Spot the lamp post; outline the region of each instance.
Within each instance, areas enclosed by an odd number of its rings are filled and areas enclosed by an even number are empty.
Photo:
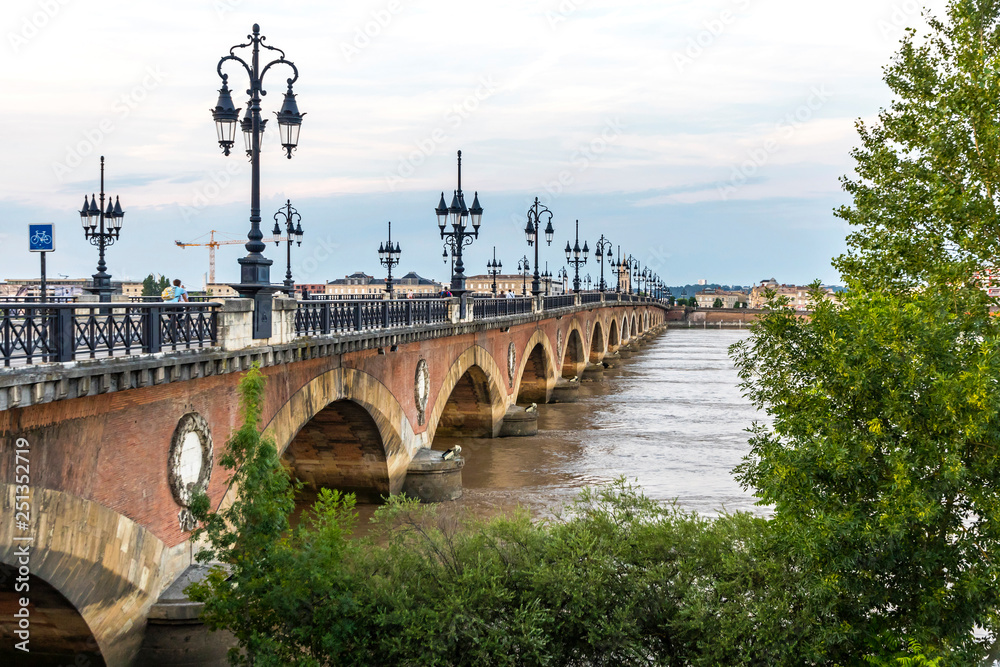
[[[548,263],[546,260],[545,266],[545,270],[538,276],[545,281],[545,294],[547,297],[550,293],[551,283],[552,274],[548,271]],[[537,263],[536,266],[536,275],[538,275],[537,270]]]
[[[568,278],[569,274],[565,267],[561,267],[556,276],[559,279],[563,286],[563,292],[564,294],[568,293]]]
[[[394,247],[391,237],[391,221],[388,222],[388,241],[380,244],[378,251],[380,264],[387,268],[386,289],[389,299],[393,298],[392,268],[398,265],[400,261],[401,250],[398,241]]]
[[[531,268],[529,261],[526,255],[519,259],[518,270],[522,275],[522,297],[526,295],[526,277]]]
[[[548,245],[551,245],[554,229],[552,225],[552,212],[546,207],[540,204],[539,199],[536,197],[532,206],[527,210],[527,222],[524,230],[529,247],[535,246],[535,266],[532,284],[532,294],[537,297],[541,292],[541,287],[539,270],[539,233],[541,224],[540,219],[543,215],[547,216],[547,225],[544,231]]]
[[[302,119],[305,114],[299,113],[292,87],[299,74],[293,62],[286,60],[283,51],[265,43],[258,24],[254,24],[247,43],[231,47],[228,55],[221,58],[216,69],[222,80],[218,101],[212,112],[216,125],[219,143],[225,155],[230,155],[234,142],[239,109],[235,108],[228,85],[228,74],[222,73],[222,66],[231,59],[242,65],[249,77],[248,100],[249,120],[246,116],[241,124],[251,164],[250,228],[245,246],[249,255],[238,260],[241,266],[240,284],[232,285],[241,296],[254,298],[253,339],[268,338],[271,334],[271,302],[270,267],[273,262],[262,255],[265,246],[260,225],[260,146],[265,122],[261,119],[260,96],[267,94],[262,85],[264,76],[273,65],[288,65],[292,71],[292,77],[287,79],[287,87],[281,109],[276,113],[281,145],[290,160],[297,145]],[[260,62],[261,48],[277,52],[281,56],[262,66]],[[249,63],[235,54],[236,49],[251,48],[252,52]]]
[[[595,246],[595,260],[600,266],[600,275],[599,290],[603,293],[606,289],[606,284],[604,278],[604,266],[603,261],[604,257],[608,258],[610,264],[611,255],[610,251],[611,247],[610,241],[602,234],[599,240]]]
[[[567,241],[565,250],[566,260],[568,264],[573,264],[575,269],[573,284],[573,289],[576,293],[580,292],[580,286],[579,267],[587,263],[589,251],[586,240],[581,251],[579,240],[579,221],[576,219],[576,231],[574,244],[572,249]]]
[[[631,294],[632,284],[632,271],[633,259],[631,255],[629,255],[620,261],[620,276],[624,276],[624,281],[623,289],[627,294]]]
[[[441,239],[447,239],[455,259],[451,282],[451,291],[456,296],[461,296],[465,291],[464,263],[462,257],[462,248],[477,239],[483,210],[478,201],[478,191],[474,195],[472,208],[466,208],[461,183],[461,160],[462,152],[458,150],[458,186],[454,193],[451,205],[446,207],[443,191],[436,210]],[[444,231],[449,221],[453,231]],[[467,225],[471,217],[472,231],[468,231]]]
[[[590,274],[588,273],[583,280],[587,291],[590,291],[592,286],[592,280]]]
[[[111,276],[106,271],[105,248],[111,246],[119,238],[124,212],[116,195],[114,207],[112,206],[109,194],[107,209],[104,208],[105,195],[104,190],[104,156],[100,157],[100,185],[99,204],[93,192],[88,206],[86,195],[80,213],[85,239],[99,248],[99,261],[97,267],[97,273],[93,274],[93,286],[89,291],[98,295],[100,302],[110,302],[112,289],[111,284]]]
[[[280,246],[282,230],[279,224],[279,218],[283,218],[285,223],[285,230],[287,246],[287,262],[285,279],[283,284],[293,296],[294,282],[292,278],[290,256],[293,240],[301,247],[303,232],[301,225],[301,216],[294,207],[290,206],[290,200],[286,200],[286,205],[274,215],[275,224],[272,233],[275,237],[276,246]]]
[[[622,289],[622,272],[624,264],[621,258],[620,244],[617,247],[617,261],[610,251],[608,253],[608,259],[609,265],[615,269],[617,279],[616,282],[616,293],[620,293]]]
[[[500,274],[502,267],[502,263],[496,259],[496,248],[494,245],[493,250],[493,259],[487,262],[488,273],[492,276],[492,293],[495,298],[497,295],[497,286],[496,277]]]

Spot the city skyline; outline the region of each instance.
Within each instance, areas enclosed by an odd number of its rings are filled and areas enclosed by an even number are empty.
[[[306,120],[294,159],[285,160],[278,149],[272,112],[279,108],[285,73],[270,74],[262,115],[271,118],[262,154],[262,215],[265,227],[287,197],[303,215],[304,245],[292,251],[295,282],[323,282],[360,270],[381,276],[376,249],[390,219],[402,249],[402,269],[446,281],[433,210],[439,196],[455,188],[455,151],[463,150],[463,190],[478,191],[485,211],[481,236],[465,253],[468,274],[482,273],[495,243],[500,260],[513,263],[528,250],[521,231],[527,206],[536,195],[553,210],[556,234],[542,257],[558,268],[577,218],[582,241],[604,234],[673,285],[704,279],[725,284],[752,284],[770,276],[787,283],[840,282],[828,259],[843,251],[847,228],[831,211],[847,201],[836,179],[851,172],[850,148],[857,144],[855,119],[871,120],[890,99],[880,76],[906,26],[921,26],[918,5],[907,2],[849,2],[843,7],[804,7],[790,2],[644,3],[577,2],[471,7],[452,1],[414,7],[398,1],[337,8],[310,1],[285,12],[253,1],[178,2],[168,14],[115,0],[84,7],[56,0],[11,3],[2,52],[11,126],[20,129],[8,141],[4,201],[8,214],[0,231],[8,277],[28,277],[38,272],[23,236],[28,222],[56,222],[58,246],[49,259],[50,275],[90,276],[97,253],[82,237],[76,212],[82,194],[98,191],[98,156],[107,156],[106,192],[120,197],[126,212],[120,241],[107,252],[113,279],[138,279],[159,271],[198,287],[209,267],[206,249],[175,247],[217,228],[233,237],[246,236],[250,168],[238,149],[227,159],[219,152],[210,113],[220,83],[214,65],[257,21],[270,44],[282,48],[302,72],[295,91]],[[218,250],[218,281],[236,281],[241,245]],[[272,280],[281,281],[285,257],[271,245]],[[246,108],[242,82],[233,86],[235,106]],[[79,42],[77,34],[109,37]],[[943,2],[928,5],[940,15]]]

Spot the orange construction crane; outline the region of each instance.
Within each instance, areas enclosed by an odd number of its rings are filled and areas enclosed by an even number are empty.
[[[207,235],[210,237],[208,242],[196,242],[200,239],[204,239],[205,234],[193,241],[187,243],[176,240],[175,244],[180,247],[190,247],[201,246],[209,248],[209,273],[208,284],[215,284],[216,248],[222,245],[242,245],[247,242],[247,238],[216,240],[215,233],[224,234],[215,230],[211,230]],[[277,237],[274,236],[262,238],[263,243],[277,242],[278,243],[287,241],[287,237],[281,236]]]

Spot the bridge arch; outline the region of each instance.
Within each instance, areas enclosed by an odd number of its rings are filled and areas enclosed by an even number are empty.
[[[64,647],[74,651],[69,662],[82,650],[107,664],[130,664],[142,644],[146,614],[160,593],[161,573],[160,565],[165,545],[152,533],[130,519],[98,503],[56,490],[37,487],[33,489],[31,532],[35,540],[31,545],[29,566],[32,579],[27,583],[45,582],[40,586],[31,588],[27,595],[33,604],[47,602],[50,610],[69,623],[61,639],[71,642]],[[15,532],[13,520],[0,523],[0,563],[17,571],[21,565],[18,548],[26,543],[13,539],[22,532]],[[42,653],[46,627],[33,615],[31,629],[31,648],[33,653]],[[14,516],[15,486],[5,483],[2,511],[8,516]],[[0,600],[7,602],[26,595],[4,585],[0,589]],[[1,621],[6,627],[12,618],[8,616]]]
[[[562,352],[563,356],[561,363],[561,375],[565,378],[571,378],[581,376],[586,365],[588,356],[584,344],[584,334],[579,322],[574,318],[567,329],[566,336],[565,348]]]
[[[537,403],[541,404],[547,402],[556,381],[555,366],[555,355],[550,340],[543,330],[537,328],[525,346],[519,358],[516,388],[516,400],[517,404]]]
[[[621,342],[617,320],[611,316],[609,324],[608,347],[608,351],[613,352],[620,346]]]
[[[626,315],[622,315],[619,325],[619,333],[620,339],[622,343],[628,342],[630,338],[630,329]]]
[[[310,477],[315,485],[338,480],[339,487],[370,496],[396,494],[401,488],[412,452],[417,447],[412,428],[400,404],[388,388],[372,375],[350,368],[337,368],[317,376],[291,396],[277,411],[265,428],[264,435],[273,437],[279,453],[296,471]],[[231,488],[227,500],[235,492]]]
[[[483,347],[474,345],[463,352],[451,365],[435,398],[428,422],[428,443],[432,442],[441,428],[443,435],[467,434],[476,437],[498,437],[506,409],[505,394],[501,380],[504,376],[490,353]]]
[[[595,322],[593,328],[591,336],[591,344],[589,357],[590,363],[597,363],[601,361],[606,351],[604,329],[599,319],[595,318]]]
[[[633,312],[630,318],[630,336],[634,337],[638,335],[637,315]]]

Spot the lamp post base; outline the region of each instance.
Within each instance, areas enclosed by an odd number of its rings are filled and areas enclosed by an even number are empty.
[[[103,273],[92,274],[93,281],[91,287],[85,288],[89,293],[97,295],[99,302],[111,302],[111,297],[113,290],[111,283],[111,274]]]

